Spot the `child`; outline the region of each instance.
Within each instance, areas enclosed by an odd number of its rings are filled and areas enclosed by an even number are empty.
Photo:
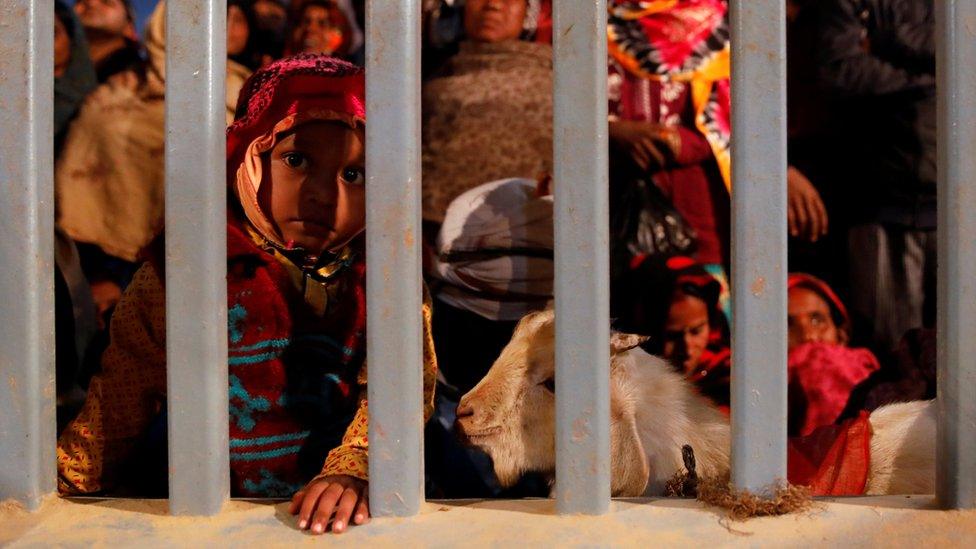
[[[227,225],[231,491],[233,496],[270,497],[293,496],[291,509],[300,527],[321,534],[334,511],[333,532],[367,520],[367,411],[365,381],[365,270],[364,75],[355,66],[320,55],[301,55],[274,63],[254,75],[243,87],[234,124],[228,130],[229,221]],[[161,261],[151,261],[142,267],[118,307],[111,329],[111,345],[104,354],[102,373],[92,380],[84,409],[59,438],[59,491],[68,494],[100,492],[118,483],[121,466],[134,461],[146,477],[144,461],[132,459],[133,452],[151,436],[165,392],[164,290]],[[424,416],[431,415],[436,364],[429,332],[430,314],[425,295]]]

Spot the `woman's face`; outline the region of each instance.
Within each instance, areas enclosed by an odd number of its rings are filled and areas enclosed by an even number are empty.
[[[676,365],[680,365],[683,371],[687,373],[698,367],[709,340],[710,329],[707,305],[702,299],[679,292],[675,293],[670,306],[665,326],[664,341],[662,355]]]
[[[71,40],[64,26],[59,17],[55,17],[54,42],[54,76],[58,77],[62,76],[69,66],[71,54]]]
[[[285,243],[291,246],[303,248],[316,256],[325,250],[337,251],[365,229],[365,177],[364,134],[362,130],[354,130],[343,124],[323,121],[303,124],[281,137],[273,149],[263,157],[263,178],[257,198],[261,209],[272,221]]]
[[[259,22],[258,26],[267,29],[277,29],[279,32],[283,30],[287,22],[287,13],[283,5],[277,1],[267,0],[257,0],[251,5]]]
[[[303,10],[301,19],[294,32],[293,38],[294,42],[293,49],[296,52],[333,54],[341,43],[341,34],[335,27],[335,23],[331,20],[329,11],[324,7],[317,5],[309,5]]]
[[[847,339],[844,331],[836,326],[832,316],[829,304],[815,291],[802,287],[793,287],[788,294],[788,346],[789,350],[805,343],[845,344]]]
[[[97,31],[104,34],[115,36],[123,36],[132,29],[125,3],[121,0],[78,0],[74,6],[74,10],[86,31]]]
[[[227,18],[227,52],[229,56],[239,55],[245,50],[248,40],[250,31],[246,16],[240,7],[236,5],[232,5],[228,7]]]
[[[467,38],[474,41],[492,43],[518,39],[522,31],[526,12],[527,4],[526,0],[467,0],[465,7],[464,25]]]

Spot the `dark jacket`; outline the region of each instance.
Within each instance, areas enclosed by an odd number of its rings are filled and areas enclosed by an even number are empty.
[[[126,46],[116,50],[96,65],[97,78],[99,83],[106,83],[111,76],[127,70],[134,70],[142,76],[143,68],[145,61],[141,53],[140,45],[134,41],[126,40]]]
[[[894,224],[915,228],[934,228],[936,191],[936,114],[934,18],[932,0],[823,0],[820,6],[819,70],[821,85],[830,93],[833,104],[831,125],[835,155],[823,161],[842,163],[852,194],[852,205],[859,214],[857,221]]]

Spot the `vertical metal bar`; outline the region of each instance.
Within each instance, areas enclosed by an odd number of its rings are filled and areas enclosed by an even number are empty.
[[[49,0],[11,0],[0,3],[0,103],[0,238],[0,369],[0,457],[6,465],[0,468],[0,500],[13,498],[35,510],[43,496],[55,490],[56,464],[53,274],[53,62],[53,3]]]
[[[938,172],[939,176],[938,203],[939,224],[938,229],[938,388],[937,497],[942,506],[948,508],[976,508],[976,401],[972,400],[976,392],[976,258],[972,237],[976,232],[976,125],[976,99],[973,95],[976,84],[976,3],[969,0],[944,0],[936,2],[938,101]]]
[[[609,244],[606,1],[561,0],[554,5],[554,41],[555,279],[556,343],[556,488],[557,508],[560,513],[602,514],[608,511],[610,498],[609,383]]]
[[[781,0],[735,0],[731,3],[732,69],[733,186],[732,203],[733,370],[731,387],[732,479],[737,488],[760,492],[786,477],[787,414],[786,377],[787,339],[786,298],[787,253],[786,190],[786,89],[785,3]]]
[[[226,5],[225,1],[170,0],[167,6],[166,113],[166,300],[170,513],[180,515],[212,515],[219,512],[229,493],[229,475],[226,250],[225,107],[226,49]]]
[[[423,468],[422,347],[420,233],[420,8],[418,0],[370,0],[367,5],[366,65],[367,69],[367,300],[369,432],[370,509],[375,516],[409,516],[418,513],[423,497]]]

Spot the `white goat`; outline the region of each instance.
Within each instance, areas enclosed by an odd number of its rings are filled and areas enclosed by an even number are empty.
[[[680,448],[687,443],[694,449],[699,475],[718,476],[729,470],[730,432],[727,418],[663,360],[634,347],[639,337],[614,333],[611,343],[611,492],[616,496],[662,495],[667,480],[683,467]],[[535,471],[550,474],[555,470],[554,426],[554,322],[552,310],[527,315],[518,325],[512,339],[484,379],[461,399],[458,409],[458,428],[471,444],[489,453],[500,482],[505,486],[513,485],[524,472]],[[869,417],[873,432],[866,494],[887,494],[932,493],[934,489],[935,404],[929,401],[890,405],[877,410]]]

